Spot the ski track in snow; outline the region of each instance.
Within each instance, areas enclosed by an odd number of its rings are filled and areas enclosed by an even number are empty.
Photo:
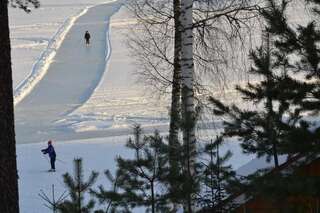
[[[64,22],[54,35],[52,39],[48,43],[47,47],[42,53],[39,58],[34,64],[29,75],[21,82],[18,85],[14,90],[14,104],[15,106],[25,97],[29,94],[39,81],[44,77],[48,70],[55,56],[57,51],[60,47],[64,40],[67,34],[78,19],[85,14],[86,14],[89,9],[98,5],[92,5],[87,7],[81,11],[76,15],[69,18]],[[107,54],[106,55],[106,61],[107,61],[112,51],[107,48],[112,46],[110,44],[110,39],[108,39],[106,50]],[[111,0],[101,4],[111,3],[119,0]],[[107,38],[109,38],[109,34],[107,31]]]
[[[107,27],[108,30],[106,32],[106,41],[105,58],[105,71],[106,73],[107,69],[112,50],[112,47],[110,39],[111,28],[110,27],[110,22],[109,20]],[[95,88],[88,98],[88,101],[90,98],[96,91],[100,86],[103,81],[105,74],[103,74],[100,79]],[[71,110],[65,113],[65,117],[66,116],[70,115],[79,108],[87,102],[85,102],[81,105],[77,106]],[[60,120],[58,120],[54,122],[59,124]],[[120,0],[115,0],[111,2],[122,1]]]
[[[57,51],[61,45],[65,37],[77,19],[86,13],[90,7],[87,7],[81,11],[78,15],[71,17],[65,21],[62,25],[57,31],[49,43],[45,51],[41,55],[38,60],[33,66],[30,74],[15,88],[14,95],[14,104],[15,106],[25,97],[31,92],[34,87],[45,75],[52,61],[55,56]]]
[[[69,130],[63,129],[66,126],[57,124],[56,121],[61,119],[83,105],[91,96],[102,81],[111,54],[110,25],[110,16],[118,11],[121,5],[121,0],[97,5],[83,10],[77,15],[67,20],[59,29],[56,34],[50,42],[47,49],[42,53],[41,58],[34,66],[31,73],[19,87],[15,94],[16,124],[17,140],[20,143],[41,141],[49,137],[60,138],[60,136],[66,139],[70,134]],[[93,33],[93,43],[86,47],[82,45],[82,32],[87,29]]]

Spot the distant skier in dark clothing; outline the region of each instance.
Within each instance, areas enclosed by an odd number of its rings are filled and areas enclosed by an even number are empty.
[[[89,32],[87,31],[86,30],[84,37],[86,44],[89,45],[90,44],[90,40],[91,36]]]
[[[52,172],[55,172],[55,165],[56,157],[56,153],[53,146],[52,147],[52,142],[50,139],[48,142],[48,147],[45,149],[43,149],[41,150],[43,154],[48,154],[50,158],[51,169],[48,171]]]

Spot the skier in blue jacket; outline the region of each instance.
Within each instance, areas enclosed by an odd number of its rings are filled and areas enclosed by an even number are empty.
[[[50,158],[51,170],[50,168],[49,172],[55,172],[55,165],[56,157],[56,153],[53,146],[52,147],[52,142],[50,139],[48,142],[48,147],[46,149],[42,149],[41,152],[44,154],[48,154]]]

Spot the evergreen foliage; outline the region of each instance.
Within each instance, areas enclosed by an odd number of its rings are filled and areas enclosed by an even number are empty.
[[[131,209],[139,207],[146,207],[146,212],[175,212],[180,208],[182,208],[191,196],[193,204],[200,206],[210,206],[213,201],[215,205],[217,200],[210,201],[209,196],[210,186],[216,195],[216,191],[219,187],[219,196],[224,197],[227,183],[221,180],[228,178],[233,174],[230,166],[224,166],[224,162],[232,155],[229,152],[224,156],[217,158],[216,154],[215,147],[223,141],[219,138],[213,145],[206,146],[203,151],[204,162],[196,162],[195,167],[195,172],[192,178],[188,178],[187,170],[184,166],[188,155],[186,146],[180,144],[176,149],[181,151],[176,153],[174,164],[178,166],[174,177],[170,169],[169,158],[170,154],[169,145],[165,143],[157,131],[152,135],[146,136],[142,136],[142,130],[140,126],[134,127],[134,139],[129,138],[126,147],[134,152],[134,157],[129,159],[125,159],[121,157],[116,158],[117,168],[115,176],[111,175],[110,171],[106,171],[107,178],[111,184],[111,188],[107,189],[100,185],[97,191],[91,191],[92,195],[96,197],[106,207],[100,212],[121,212],[125,213],[130,212]],[[203,192],[199,189],[201,184],[207,187]],[[219,167],[213,159],[218,159]],[[211,160],[207,161],[208,156],[212,156]],[[175,183],[174,191],[171,183]],[[217,167],[219,172],[217,177]],[[221,182],[217,182],[218,178]]]
[[[317,26],[319,23],[319,10],[320,2],[316,0],[306,0],[307,9],[315,12],[310,22],[305,25],[292,25],[287,17],[288,5],[292,2],[288,1],[282,1],[280,5],[276,5],[274,0],[267,0],[270,8],[262,11],[262,14],[268,24],[267,31],[274,36],[274,46],[278,54],[283,54],[282,58],[277,59],[279,64],[284,61],[286,64],[286,72],[289,73],[291,78],[295,83],[294,85],[288,84],[283,84],[282,90],[290,90],[294,91],[291,97],[295,105],[295,109],[296,119],[293,131],[287,132],[287,141],[289,141],[286,147],[286,153],[304,153],[313,154],[319,152],[319,134],[320,132],[319,125],[316,125],[310,121],[310,116],[315,116],[319,115],[320,105],[320,49],[318,44],[320,40],[320,31]]]
[[[119,156],[116,160],[117,164],[116,178],[109,176],[115,188],[108,190],[104,190],[101,186],[99,192],[95,192],[96,195],[101,201],[105,200],[115,212],[129,212],[127,205],[131,208],[139,207],[141,206],[146,207],[147,212],[168,212],[167,191],[165,185],[163,184],[164,178],[168,173],[168,157],[167,155],[168,149],[167,145],[163,143],[163,138],[156,132],[150,136],[142,136],[142,128],[138,125],[134,127],[134,139],[130,138],[125,146],[134,152],[134,159],[125,159]],[[122,210],[117,210],[118,208],[122,208]]]
[[[200,181],[200,186],[201,190],[197,198],[197,204],[201,206],[205,209],[215,209],[216,212],[227,212],[229,209],[226,207],[220,205],[223,200],[228,196],[228,191],[230,187],[230,182],[234,182],[236,180],[235,173],[232,169],[231,165],[226,165],[227,161],[232,157],[232,152],[228,151],[222,155],[219,152],[219,147],[223,142],[223,137],[217,137],[216,140],[206,144],[202,151],[201,159],[203,159],[201,162],[201,168],[199,173]]]
[[[85,205],[84,197],[85,193],[87,193],[95,182],[98,176],[98,173],[93,171],[90,175],[87,181],[84,180],[83,167],[81,158],[77,158],[79,159],[74,159],[74,173],[73,177],[68,173],[64,173],[63,178],[64,182],[69,192],[70,200],[66,200],[58,206],[58,211],[61,213],[88,213],[93,212],[93,207],[94,209],[95,204],[94,200],[88,200],[90,201]]]
[[[273,203],[283,212],[306,212],[308,201],[312,202],[320,195],[317,189],[319,182],[316,178],[301,175],[299,168],[314,159],[319,153],[319,138],[320,130],[319,125],[310,121],[312,116],[318,116],[320,109],[320,51],[319,47],[320,33],[318,26],[320,1],[314,0],[306,0],[310,9],[315,12],[314,19],[304,26],[291,24],[287,16],[288,6],[291,2],[285,0],[281,1],[267,0],[267,7],[261,10],[261,14],[266,22],[266,32],[268,36],[264,45],[252,52],[250,56],[254,64],[249,73],[259,76],[262,80],[257,83],[248,83],[245,88],[237,86],[237,90],[244,100],[254,105],[256,109],[242,109],[235,105],[228,106],[214,98],[209,98],[214,106],[214,113],[219,116],[226,116],[228,120],[224,121],[224,135],[228,137],[236,137],[240,139],[244,153],[255,153],[259,156],[273,157],[276,168],[270,171],[270,169],[258,171],[241,182],[241,192],[245,192],[248,196],[258,197]],[[290,161],[292,157],[305,156],[305,161],[298,164],[285,172],[280,172],[279,163],[276,157],[280,154],[287,154]]]
[[[300,26],[295,30],[289,23],[286,14],[289,1],[283,1],[279,4],[272,0],[267,0],[267,7],[261,10],[261,14],[266,21],[266,33],[268,36],[267,43],[251,53],[250,56],[254,64],[249,73],[259,76],[264,79],[255,84],[249,82],[244,89],[237,85],[237,90],[244,100],[256,105],[258,109],[241,109],[235,105],[227,106],[218,100],[211,98],[211,101],[215,107],[214,113],[220,116],[225,115],[229,118],[225,123],[225,135],[231,137],[239,137],[242,142],[242,148],[245,153],[255,153],[259,156],[266,155],[269,157],[273,157],[275,166],[280,166],[277,159],[279,154],[284,154],[309,153],[319,149],[317,144],[319,136],[319,128],[313,126],[306,116],[306,113],[313,114],[318,113],[320,108],[320,82],[319,67],[320,57],[318,44],[320,35],[316,27],[315,21],[311,21],[306,27]]]
[[[100,204],[106,205],[104,210],[97,211],[97,213],[101,212],[102,213],[129,213],[131,212],[129,207],[125,198],[125,194],[120,192],[119,189],[119,180],[118,176],[113,176],[109,170],[105,170],[105,175],[109,183],[111,183],[111,188],[108,190],[105,189],[103,185],[98,186],[98,190],[91,190],[91,195],[98,199]]]
[[[31,12],[30,5],[30,4],[35,8],[39,8],[40,6],[40,2],[37,0],[10,0],[11,7],[15,8],[19,8],[23,10],[28,13]]]
[[[42,190],[40,190],[39,197],[42,198],[43,201],[45,201],[44,207],[45,205],[48,209],[52,210],[53,213],[57,213],[59,205],[65,200],[68,195],[65,190],[57,199],[55,196],[55,192],[54,185],[52,185],[52,196],[50,197]]]
[[[279,166],[278,160],[279,148],[282,144],[284,139],[283,135],[285,131],[290,131],[292,125],[299,115],[299,113],[292,113],[292,108],[290,108],[292,90],[281,90],[284,84],[295,86],[296,82],[289,78],[283,69],[283,65],[276,60],[277,56],[276,53],[272,52],[269,45],[265,45],[250,53],[250,56],[254,64],[250,71],[251,74],[259,76],[262,80],[256,84],[248,83],[245,89],[237,85],[236,89],[245,101],[251,102],[259,107],[251,109],[242,109],[235,105],[227,106],[215,98],[210,98],[211,103],[215,106],[214,113],[217,115],[225,115],[229,118],[224,122],[225,130],[224,135],[230,137],[237,137],[240,139],[242,148],[245,153],[255,153],[259,157],[265,155],[273,158],[275,166]],[[287,114],[293,115],[288,119],[284,119]],[[267,38],[267,43],[269,44],[269,38]]]

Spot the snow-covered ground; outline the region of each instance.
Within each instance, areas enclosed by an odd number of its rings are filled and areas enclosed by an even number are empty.
[[[21,213],[40,213],[51,212],[43,204],[38,194],[42,190],[50,194],[51,184],[55,185],[57,195],[64,190],[61,174],[72,170],[72,160],[76,157],[83,157],[85,168],[95,169],[101,173],[106,169],[114,170],[114,159],[117,155],[128,156],[128,152],[123,148],[128,136],[129,131],[125,130],[124,136],[96,139],[100,134],[87,132],[86,130],[97,130],[101,119],[105,130],[105,123],[111,118],[111,126],[115,126],[112,122],[121,118],[125,112],[130,114],[134,101],[138,106],[133,109],[143,108],[140,112],[147,111],[146,107],[151,106],[151,101],[140,98],[140,94],[144,93],[142,87],[136,87],[131,62],[126,50],[124,33],[119,26],[127,27],[129,23],[124,11],[114,19],[111,26],[115,28],[110,36],[109,20],[111,16],[118,11],[121,5],[121,1],[69,0],[58,2],[51,0],[44,0],[40,9],[35,10],[30,14],[26,14],[19,10],[10,9],[10,22],[12,45],[13,72],[15,95],[15,109],[17,145]],[[55,144],[58,156],[56,173],[46,173],[49,165],[47,160],[39,150],[47,145],[35,142],[45,141],[50,138],[55,140],[65,136],[65,141]],[[91,46],[85,46],[83,40],[83,32],[88,29],[92,35]],[[79,132],[79,138],[95,138],[90,140],[70,141],[72,134]],[[107,100],[106,104],[96,112],[97,106]],[[106,179],[101,174],[100,183],[106,183]],[[82,106],[88,99],[94,93],[86,105]],[[90,115],[94,115],[94,120],[90,119]],[[103,76],[106,71],[109,76]],[[90,127],[90,120],[94,127]],[[102,91],[103,97],[99,100]]]
[[[110,169],[113,173],[116,167],[114,159],[119,155],[123,157],[129,158],[133,156],[133,153],[128,151],[124,146],[129,136],[118,136],[116,137],[112,137],[96,139],[90,139],[71,141],[58,142],[53,144],[57,153],[57,158],[56,165],[57,171],[54,173],[49,173],[46,171],[50,168],[48,157],[41,154],[40,150],[46,147],[46,143],[22,144],[17,146],[19,182],[20,208],[22,213],[48,213],[51,211],[42,204],[46,203],[39,197],[40,190],[42,190],[49,196],[51,196],[51,187],[53,183],[55,187],[55,193],[57,197],[65,191],[65,187],[63,182],[62,175],[67,172],[72,173],[73,171],[73,158],[82,157],[84,166],[85,178],[87,178],[92,170],[96,171],[100,173],[98,180],[94,187],[96,187],[101,184],[108,188],[108,183],[106,178],[103,173],[106,169]],[[228,149],[232,150],[237,158],[232,158],[230,162],[234,167],[236,169],[251,160],[251,156],[242,156],[240,159],[241,153],[240,147],[229,144],[222,148],[222,152]],[[141,213],[142,211],[137,210],[133,212]]]
[[[46,143],[26,144],[17,146],[19,182],[20,210],[23,213],[41,213],[52,212],[43,205],[45,203],[38,195],[42,189],[48,196],[51,196],[51,187],[54,183],[56,196],[60,196],[65,190],[62,175],[66,172],[73,172],[73,158],[83,157],[85,176],[86,178],[92,170],[98,171],[101,175],[97,184],[106,184],[107,180],[103,173],[106,169],[115,170],[114,158],[118,155],[126,156],[131,155],[123,148],[127,137],[121,136],[123,137],[117,137],[105,139],[84,140],[80,141],[72,141],[57,143],[53,144],[57,152],[56,171],[55,173],[49,173],[46,171],[50,168],[49,160],[47,156],[41,154],[40,150],[47,147]]]
[[[62,140],[81,138],[103,137],[115,135],[127,135],[133,123],[140,123],[151,130],[155,127],[166,129],[168,121],[168,100],[160,100],[150,95],[135,75],[135,67],[126,45],[126,33],[134,21],[130,18],[125,8],[116,13],[121,5],[121,1],[108,1],[112,3],[84,7],[75,14],[67,19],[59,26],[47,45],[40,54],[39,59],[35,61],[30,75],[25,74],[23,70],[18,67],[13,67],[16,73],[25,77],[25,81],[20,81],[15,89],[17,143],[30,143],[42,141],[51,138]],[[92,35],[92,44],[88,47],[83,44],[83,32],[88,29]],[[112,15],[112,23],[109,27],[109,20]],[[13,61],[18,58],[13,53]],[[15,77],[15,82],[18,82],[19,78]],[[25,49],[31,48],[26,46]]]

